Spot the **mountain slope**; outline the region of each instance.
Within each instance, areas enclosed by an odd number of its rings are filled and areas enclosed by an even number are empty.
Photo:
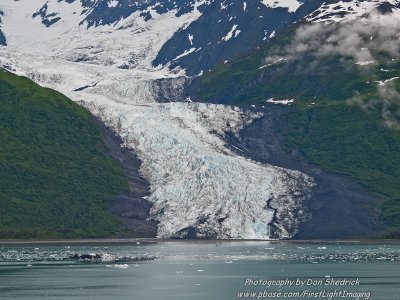
[[[398,154],[400,150],[400,131],[385,127],[380,112],[373,109],[367,112],[361,110],[357,105],[340,104],[318,105],[312,108],[299,108],[288,114],[288,122],[290,127],[286,135],[289,150],[298,147],[308,162],[319,167],[324,170],[349,177],[360,183],[381,200],[379,207],[381,211],[379,223],[387,227],[385,236],[399,237],[400,229],[400,212],[399,208],[400,202],[400,190],[398,186],[398,179],[400,175],[400,158]]]
[[[305,22],[291,27],[261,47],[252,50],[228,63],[219,65],[210,72],[194,80],[189,90],[194,99],[215,103],[238,104],[265,104],[268,99],[290,99],[295,98],[299,102],[304,103],[317,102],[321,99],[337,100],[341,101],[352,98],[356,93],[373,96],[376,92],[383,93],[382,89],[400,76],[399,39],[396,29],[400,21],[397,15],[382,16],[377,13],[363,18],[341,23],[309,23]]]
[[[383,17],[379,14],[371,14],[355,20],[342,23],[320,24],[301,24],[279,36],[263,47],[253,50],[229,63],[217,67],[210,72],[195,80],[191,87],[192,99],[229,104],[254,104],[261,107],[275,105],[283,106],[285,123],[280,127],[281,137],[285,142],[286,150],[294,158],[300,159],[325,171],[334,173],[351,179],[361,184],[381,200],[378,206],[380,213],[379,226],[388,228],[385,234],[392,237],[399,235],[399,196],[398,179],[400,175],[400,163],[398,153],[400,149],[400,47],[399,39],[396,29],[400,21],[395,14]],[[254,152],[247,154],[252,157],[258,155]]]
[[[106,211],[109,202],[115,195],[127,190],[127,182],[121,171],[120,166],[111,159],[105,156],[105,148],[93,118],[88,112],[57,92],[39,87],[28,79],[0,71],[0,151],[0,216],[0,238],[45,238],[66,237],[71,238],[108,236],[119,230],[120,226],[118,219]]]
[[[168,65],[171,69],[178,67],[186,70],[186,74],[192,76],[206,72],[218,63],[229,60],[237,55],[255,47],[274,36],[291,24],[298,22],[319,7],[323,1],[314,0],[302,2],[292,1],[298,5],[292,8],[285,5],[283,1],[276,6],[268,1],[228,1],[218,0],[212,2],[203,12],[201,16],[186,27],[180,29],[163,45],[153,63],[154,66],[160,65]]]

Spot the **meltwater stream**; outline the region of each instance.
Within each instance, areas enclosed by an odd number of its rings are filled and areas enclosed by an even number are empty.
[[[142,299],[146,300],[161,299],[165,300],[182,299],[347,299],[399,300],[400,295],[400,244],[392,243],[322,243],[203,241],[164,241],[147,243],[48,244],[16,245],[0,245],[0,299],[99,299]],[[80,255],[89,253],[107,254],[107,261],[88,262],[72,258],[75,254]]]

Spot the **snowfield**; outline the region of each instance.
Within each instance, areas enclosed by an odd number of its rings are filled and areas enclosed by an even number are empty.
[[[293,237],[301,223],[310,217],[303,207],[314,184],[311,178],[302,173],[255,162],[240,156],[225,147],[224,136],[226,132],[238,132],[242,127],[260,116],[234,107],[219,105],[187,103],[182,98],[180,91],[185,80],[185,70],[154,69],[150,64],[161,47],[179,28],[184,27],[201,15],[198,10],[176,17],[173,11],[160,15],[152,11],[153,20],[146,22],[136,13],[112,25],[87,28],[78,24],[84,17],[79,1],[70,4],[53,0],[48,1],[48,13],[59,13],[62,20],[49,27],[42,25],[40,17],[32,18],[32,14],[42,7],[47,1],[20,0],[0,4],[0,10],[4,11],[3,30],[6,34],[8,47],[0,47],[0,66],[20,75],[25,75],[41,85],[55,89],[84,106],[122,137],[125,146],[135,151],[142,161],[141,172],[151,185],[151,194],[147,200],[153,203],[150,218],[160,221],[158,237],[184,237],[193,230],[197,237],[267,239],[272,237]],[[157,103],[159,94],[167,94],[172,103]],[[109,1],[110,6],[117,5],[115,1]]]
[[[376,0],[358,0],[350,1],[342,0],[337,2],[329,3],[324,3],[321,8],[306,17],[306,21],[315,22],[332,23],[337,22],[348,21],[352,21],[364,15],[374,12],[376,8],[379,4],[385,3],[390,5],[399,6],[399,0],[388,0],[384,1]],[[396,8],[391,14],[398,19],[400,16],[400,9]]]

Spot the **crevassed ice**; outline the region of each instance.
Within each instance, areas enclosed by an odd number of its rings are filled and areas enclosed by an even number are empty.
[[[312,185],[312,179],[296,171],[287,170],[269,165],[261,165],[233,153],[224,147],[224,141],[220,136],[227,130],[237,131],[243,123],[257,116],[247,116],[237,108],[219,105],[184,103],[157,104],[144,106],[116,105],[109,106],[106,110],[98,110],[93,102],[89,107],[110,126],[116,129],[123,138],[127,146],[133,148],[143,162],[142,171],[151,184],[151,196],[147,199],[154,204],[151,210],[151,218],[160,221],[158,235],[165,238],[178,236],[181,231],[193,227],[198,237],[265,239],[270,237],[269,224],[273,222],[276,209],[275,225],[279,235],[288,237],[294,234],[299,223],[306,217],[298,213],[304,202]]]

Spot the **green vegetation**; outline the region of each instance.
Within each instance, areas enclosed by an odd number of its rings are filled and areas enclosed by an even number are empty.
[[[299,146],[306,160],[325,170],[350,177],[362,184],[372,192],[381,195],[382,200],[382,221],[394,228],[400,228],[400,188],[399,184],[400,172],[400,132],[386,128],[382,121],[380,113],[376,110],[365,112],[355,105],[340,103],[317,105],[313,107],[298,107],[289,114],[289,127],[285,136],[289,150],[294,146]]]
[[[253,104],[264,105],[267,99],[273,98],[278,99],[289,99],[294,98],[298,101],[309,102],[325,99],[342,101],[352,97],[358,93],[366,95],[376,93],[376,81],[400,76],[400,60],[394,61],[389,60],[382,54],[376,52],[375,57],[379,63],[363,67],[357,66],[351,57],[344,58],[338,55],[315,59],[315,49],[284,60],[277,60],[285,57],[285,52],[294,38],[295,28],[292,28],[285,33],[280,35],[262,47],[253,50],[225,64],[219,65],[209,72],[195,80],[190,88],[196,99],[208,102],[240,105],[245,104]],[[273,61],[266,61],[266,57]]]
[[[105,148],[102,143],[99,131],[90,113],[61,94],[53,90],[40,87],[27,79],[0,70],[0,234],[0,238],[62,238],[101,237],[109,236],[118,230],[120,226],[119,221],[106,210],[108,202],[116,194],[127,189],[128,185],[119,165],[105,155]]]
[[[324,170],[349,177],[357,181],[381,199],[381,221],[389,228],[384,237],[400,238],[400,132],[398,128],[385,126],[384,119],[390,113],[391,119],[400,123],[400,97],[394,93],[381,94],[376,81],[400,76],[400,60],[388,60],[383,54],[375,54],[379,64],[363,68],[355,65],[353,61],[336,56],[326,57],[322,60],[313,59],[312,53],[305,53],[298,57],[260,68],[266,65],[265,58],[271,56],[277,56],[293,39],[294,30],[292,29],[265,46],[254,50],[226,64],[218,66],[212,71],[197,79],[191,88],[197,98],[205,101],[238,105],[249,104],[267,105],[265,100],[272,97],[276,99],[295,99],[295,103],[288,111],[288,127],[282,129],[289,152],[295,147],[299,149],[306,160]],[[400,93],[400,80],[396,80],[387,85],[391,90]]]

